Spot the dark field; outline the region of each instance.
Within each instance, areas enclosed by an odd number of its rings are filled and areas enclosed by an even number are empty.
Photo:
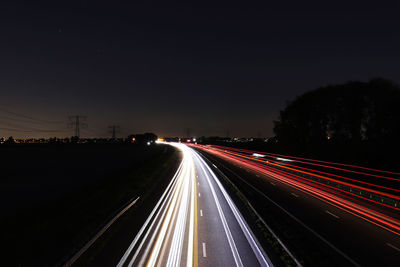
[[[170,179],[169,172],[177,166],[179,155],[172,147],[163,145],[139,146],[124,144],[80,145],[17,145],[0,147],[0,159],[2,163],[1,182],[1,208],[2,240],[6,247],[7,254],[1,261],[8,266],[44,266],[61,265],[79,249],[130,200],[139,196],[141,197],[138,206],[148,197],[147,192],[159,184],[164,184],[164,179]]]

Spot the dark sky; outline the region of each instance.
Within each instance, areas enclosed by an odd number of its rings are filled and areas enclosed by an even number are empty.
[[[287,101],[304,92],[320,86],[354,80],[366,80],[379,76],[400,82],[400,8],[395,2],[369,1],[323,1],[319,4],[301,1],[275,1],[283,4],[246,5],[246,0],[236,5],[155,4],[120,4],[116,1],[54,1],[46,3],[38,1],[9,2],[0,1],[0,136],[71,136],[72,130],[66,130],[67,115],[86,115],[89,128],[84,131],[86,136],[102,136],[107,134],[107,125],[120,124],[122,136],[132,132],[153,131],[160,135],[182,135],[185,128],[190,128],[193,135],[225,135],[227,128],[234,136],[272,136],[273,121]],[[57,134],[53,130],[64,131]]]

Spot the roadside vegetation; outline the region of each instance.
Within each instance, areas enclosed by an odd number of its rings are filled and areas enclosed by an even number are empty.
[[[5,256],[2,261],[8,266],[47,266],[62,265],[96,233],[125,205],[131,200],[139,196],[146,198],[148,190],[160,184],[164,184],[163,180],[170,178],[163,176],[166,163],[171,168],[177,167],[179,156],[176,150],[172,146],[160,145],[143,146],[126,144],[110,144],[106,145],[79,145],[69,148],[55,149],[52,145],[47,147],[39,146],[29,149],[37,151],[37,158],[33,159],[38,165],[41,157],[47,157],[49,152],[54,157],[63,159],[66,166],[73,167],[63,153],[66,149],[70,152],[86,154],[97,154],[97,157],[89,158],[80,158],[85,162],[73,171],[77,177],[72,178],[75,184],[66,191],[60,190],[59,194],[51,196],[33,205],[29,205],[25,208],[19,208],[17,212],[2,219],[2,240],[6,248]],[[100,163],[114,165],[115,166],[104,171],[102,166],[98,166],[104,175],[91,179],[82,176],[91,173],[86,168],[95,166],[99,157],[108,159]],[[21,188],[28,179],[36,179],[41,170],[38,166],[36,173],[34,168],[30,168],[30,176],[19,179]],[[18,183],[18,176],[2,182]],[[37,194],[46,194],[46,190],[43,190]],[[55,174],[52,179],[59,179]],[[94,160],[94,164],[88,164]]]
[[[378,78],[367,82],[353,81],[342,84],[331,85],[306,92],[288,103],[274,123],[274,136],[267,138],[248,138],[244,140],[237,140],[225,137],[199,137],[197,142],[203,144],[213,144],[282,154],[364,166],[372,168],[393,171],[399,171],[397,153],[400,148],[400,86],[389,80]]]

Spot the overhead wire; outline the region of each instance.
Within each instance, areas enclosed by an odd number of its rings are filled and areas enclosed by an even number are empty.
[[[58,121],[46,120],[37,118],[27,115],[17,112],[15,112],[1,106],[0,107],[0,112],[3,112],[8,114],[14,116],[26,119],[33,121],[39,122],[43,123],[56,124],[64,123],[64,121]]]

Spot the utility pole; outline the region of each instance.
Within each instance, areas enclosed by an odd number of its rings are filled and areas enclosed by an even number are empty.
[[[109,132],[110,133],[112,134],[112,139],[116,139],[116,134],[119,133],[120,130],[120,126],[116,125],[112,125],[107,127],[110,129]]]
[[[74,128],[74,132],[76,137],[80,138],[80,129],[87,128],[86,118],[88,117],[80,115],[79,115],[75,115],[73,116],[69,116],[70,123],[69,121],[68,126]]]
[[[186,137],[189,138],[190,138],[190,134],[191,130],[190,128],[186,128],[185,127],[184,132],[186,132]]]

